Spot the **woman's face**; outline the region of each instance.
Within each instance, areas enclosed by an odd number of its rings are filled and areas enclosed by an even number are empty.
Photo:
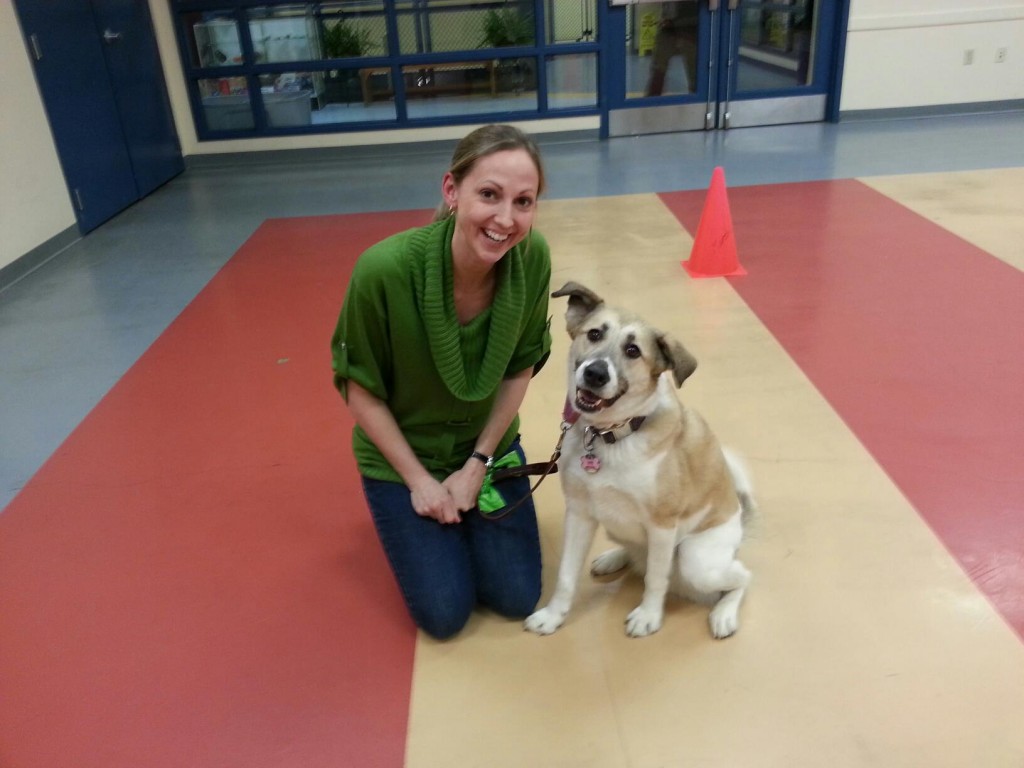
[[[525,238],[532,225],[536,210],[539,182],[539,173],[529,153],[524,148],[497,152],[478,159],[460,183],[456,183],[450,172],[445,175],[442,185],[445,201],[455,209],[456,222],[452,242],[453,259],[460,265],[490,267],[496,263],[514,246]]]

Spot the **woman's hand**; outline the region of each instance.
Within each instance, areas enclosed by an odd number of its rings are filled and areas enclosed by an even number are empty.
[[[462,512],[470,510],[477,506],[479,495],[486,473],[486,466],[480,461],[474,458],[467,461],[465,465],[444,480],[443,484],[453,499],[456,509]]]
[[[410,487],[412,507],[419,516],[432,518],[443,524],[462,522],[459,513],[462,509],[456,503],[449,491],[444,485],[428,475],[414,483]]]
[[[457,523],[461,521],[458,509],[447,489],[427,472],[405,439],[387,405],[353,381],[348,381],[348,405],[356,420],[403,480],[409,489],[413,508],[418,515],[432,518],[442,523]]]

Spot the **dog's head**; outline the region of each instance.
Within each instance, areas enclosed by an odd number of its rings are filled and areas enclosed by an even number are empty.
[[[569,356],[569,395],[576,409],[586,415],[602,412],[602,419],[616,421],[640,415],[638,410],[656,390],[659,377],[670,370],[677,388],[696,370],[697,362],[681,344],[651,326],[635,315],[606,305],[603,299],[587,288],[575,282],[569,282],[551,294],[553,298],[568,296],[566,316],[567,330],[572,340]]]

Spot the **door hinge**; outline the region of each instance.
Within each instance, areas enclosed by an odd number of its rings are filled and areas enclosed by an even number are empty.
[[[80,212],[84,212],[84,206],[81,194],[79,188],[73,188],[73,194],[77,207]]]
[[[37,35],[33,33],[29,35],[29,40],[34,58],[38,61],[42,59],[42,52]]]

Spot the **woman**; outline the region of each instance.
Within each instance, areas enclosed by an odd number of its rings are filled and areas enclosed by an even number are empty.
[[[525,464],[518,438],[518,412],[530,380],[546,360],[551,345],[547,304],[551,269],[547,243],[531,228],[545,180],[538,150],[532,139],[511,126],[491,125],[473,131],[459,143],[441,185],[443,200],[432,224],[392,236],[367,250],[356,263],[332,344],[336,384],[356,421],[352,440],[366,498],[381,541],[413,619],[421,629],[441,640],[461,631],[478,602],[503,616],[521,618],[531,613],[540,596],[540,551],[535,510],[529,498],[508,516],[487,518],[477,508],[477,498],[493,460],[514,451]],[[529,493],[527,477],[500,482],[500,492],[509,505]]]

